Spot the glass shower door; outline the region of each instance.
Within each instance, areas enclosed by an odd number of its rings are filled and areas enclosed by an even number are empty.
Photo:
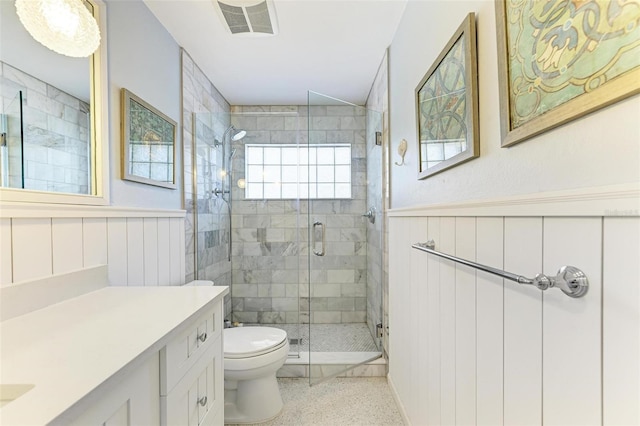
[[[308,139],[306,149],[300,157],[303,165],[301,180],[301,199],[308,199],[307,222],[309,234],[308,276],[310,384],[313,384],[338,375],[352,368],[381,356],[381,340],[376,336],[382,309],[382,251],[378,250],[380,261],[368,262],[368,254],[375,252],[368,245],[369,238],[381,245],[381,237],[370,238],[382,228],[375,228],[375,198],[382,200],[381,180],[382,164],[378,166],[380,186],[367,181],[367,158],[370,145],[375,147],[376,132],[381,132],[381,114],[337,99],[313,92],[308,93]],[[365,215],[372,210],[372,221]]]

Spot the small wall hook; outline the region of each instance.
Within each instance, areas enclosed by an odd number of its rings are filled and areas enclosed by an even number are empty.
[[[405,157],[408,145],[408,142],[404,139],[403,138],[398,147],[398,153],[401,157],[401,163],[395,162],[395,165],[400,166],[405,165]]]

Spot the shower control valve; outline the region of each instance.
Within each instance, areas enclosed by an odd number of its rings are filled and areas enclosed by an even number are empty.
[[[216,197],[217,197],[224,194],[227,194],[231,191],[227,190],[224,190],[219,188],[215,188],[215,189],[211,191]]]

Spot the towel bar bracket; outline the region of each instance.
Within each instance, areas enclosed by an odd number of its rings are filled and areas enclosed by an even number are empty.
[[[585,274],[578,268],[571,266],[562,266],[558,271],[555,277],[550,277],[541,273],[536,275],[533,279],[477,263],[441,252],[435,250],[435,243],[432,239],[424,243],[415,243],[412,247],[425,252],[490,273],[524,285],[532,285],[541,290],[546,290],[550,288],[558,288],[567,295],[573,298],[579,298],[583,296],[587,293],[589,286],[588,280]]]

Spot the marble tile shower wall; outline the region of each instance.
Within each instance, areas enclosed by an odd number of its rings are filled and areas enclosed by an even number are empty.
[[[252,323],[295,323],[299,321],[317,323],[342,323],[365,322],[367,313],[366,224],[361,215],[366,209],[366,116],[361,108],[324,106],[311,107],[311,131],[307,133],[308,125],[308,108],[304,106],[232,107],[231,123],[249,133],[242,141],[234,144],[237,154],[234,159],[233,194],[233,280],[232,287],[234,320]],[[309,274],[309,202],[293,200],[244,200],[244,191],[234,183],[245,176],[244,165],[244,145],[248,143],[306,143],[310,136],[310,143],[352,143],[352,200],[313,200],[311,219],[326,223],[326,255],[322,257],[311,256],[311,274]]]
[[[9,156],[9,184],[13,187],[21,187],[23,172],[25,188],[29,189],[82,194],[89,194],[89,186],[89,104],[46,83],[4,62],[0,62],[0,94],[2,105],[2,113],[8,115],[8,125],[12,127],[19,125],[19,101],[15,98],[21,90],[23,94],[23,113],[24,153],[21,153],[19,136],[8,138]],[[24,171],[22,171],[22,156],[24,156]]]
[[[217,285],[231,285],[231,264],[228,260],[227,253],[229,240],[228,223],[230,216],[226,205],[223,200],[212,195],[211,191],[221,183],[220,170],[223,165],[221,151],[212,145],[216,135],[220,139],[229,123],[229,104],[194,62],[187,52],[182,50],[181,54],[182,62],[183,141],[184,177],[184,207],[187,211],[185,226],[186,262],[186,283],[196,278],[211,280]],[[229,317],[231,310],[231,299],[228,295],[225,299],[225,316]],[[197,178],[196,187],[193,181],[194,173]],[[198,252],[196,256],[196,244]]]

